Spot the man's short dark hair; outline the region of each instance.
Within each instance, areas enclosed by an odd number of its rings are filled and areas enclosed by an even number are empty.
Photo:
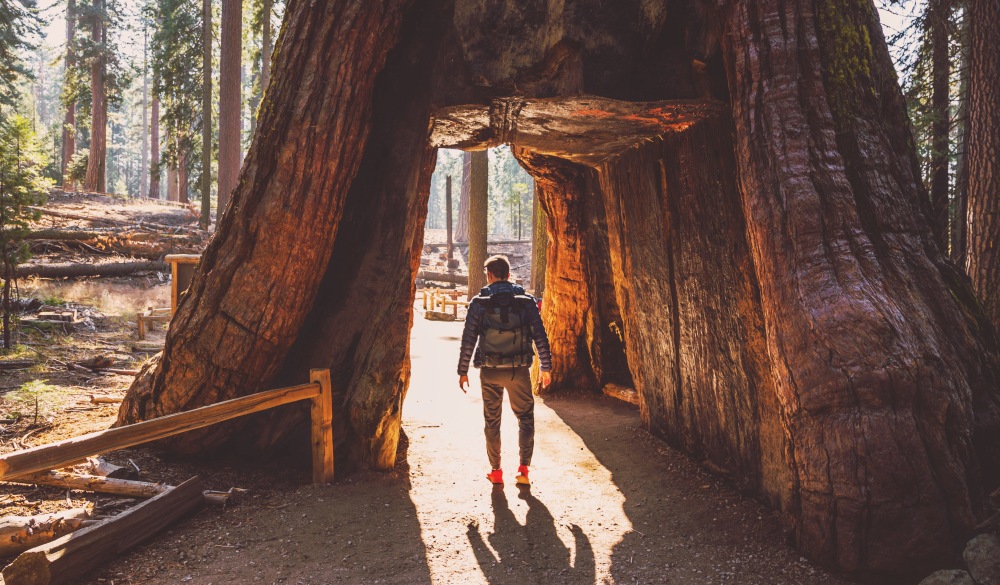
[[[509,277],[510,271],[510,266],[509,261],[505,255],[494,255],[487,259],[484,265],[487,271],[496,278],[501,280],[505,280]]]

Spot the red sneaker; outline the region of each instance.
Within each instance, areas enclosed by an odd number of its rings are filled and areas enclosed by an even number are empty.
[[[503,484],[502,469],[495,469],[486,475],[486,478],[494,484]]]
[[[522,485],[531,485],[528,477],[529,471],[528,466],[522,465],[518,469],[518,474],[515,479],[517,484]]]

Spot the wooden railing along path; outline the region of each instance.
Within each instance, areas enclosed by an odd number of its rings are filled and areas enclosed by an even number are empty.
[[[329,483],[334,478],[334,453],[333,449],[331,384],[329,369],[310,371],[310,383],[291,387],[270,390],[126,426],[104,430],[16,452],[0,455],[0,481],[11,480],[34,473],[60,468],[88,457],[153,441],[215,424],[282,405],[307,399],[311,401],[313,483]]]

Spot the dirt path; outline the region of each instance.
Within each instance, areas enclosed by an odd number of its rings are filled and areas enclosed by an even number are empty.
[[[805,585],[841,582],[804,562],[786,543],[773,515],[754,501],[742,497],[640,429],[636,409],[606,398],[549,398],[536,404],[536,451],[530,492],[512,485],[516,463],[516,420],[505,409],[503,458],[509,484],[493,490],[484,477],[487,469],[477,377],[468,396],[458,391],[454,369],[462,323],[427,322],[418,313],[413,332],[413,379],[405,407],[404,427],[410,439],[409,473],[359,475],[329,486],[309,486],[307,469],[289,475],[287,485],[255,490],[247,501],[228,511],[205,510],[146,547],[91,577],[88,583],[302,583],[459,583],[463,584],[590,583],[725,583]]]

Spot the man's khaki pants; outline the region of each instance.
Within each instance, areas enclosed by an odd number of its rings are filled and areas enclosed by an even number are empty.
[[[505,368],[484,368],[480,370],[484,408],[485,430],[488,457],[492,469],[500,469],[501,435],[500,429],[503,391],[506,387],[512,409],[519,422],[520,465],[530,465],[533,452],[534,434],[534,420],[533,413],[534,401],[531,385],[529,367]]]

